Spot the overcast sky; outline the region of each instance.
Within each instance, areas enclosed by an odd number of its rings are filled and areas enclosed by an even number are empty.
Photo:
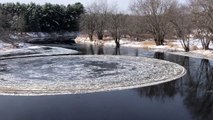
[[[32,2],[40,4],[44,4],[48,2],[48,3],[57,4],[65,4],[63,5],[72,4],[77,2],[81,2],[84,6],[86,6],[91,3],[95,1],[98,1],[96,0],[0,0],[0,3],[11,2],[16,2],[14,3],[18,2],[23,3],[28,3]],[[108,0],[108,3],[111,4],[120,3],[118,4],[117,4],[119,8],[119,9],[124,11],[128,10],[129,6],[129,2],[134,0]],[[186,1],[184,0],[179,0],[182,1]]]

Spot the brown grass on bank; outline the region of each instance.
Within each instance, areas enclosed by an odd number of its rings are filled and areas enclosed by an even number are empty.
[[[194,45],[190,47],[190,50],[194,51],[192,50],[198,50],[200,49],[196,46]]]
[[[144,41],[143,44],[144,47],[155,46],[156,45],[154,41]]]
[[[166,43],[170,48],[174,48],[174,47],[176,48],[181,47],[179,46],[176,44],[175,45],[173,41],[167,41]]]
[[[145,50],[149,50],[151,48],[147,46],[145,46],[141,47]]]

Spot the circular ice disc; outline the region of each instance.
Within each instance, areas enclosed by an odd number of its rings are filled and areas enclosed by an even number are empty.
[[[140,57],[118,56],[104,56],[82,55],[73,55],[69,56],[59,56],[37,57],[26,58],[12,59],[0,60],[0,95],[22,95],[26,96],[31,95],[47,95],[70,94],[75,94],[97,92],[103,91],[118,90],[148,86],[162,83],[174,80],[181,77],[185,74],[185,70],[182,66],[169,62],[148,58]]]

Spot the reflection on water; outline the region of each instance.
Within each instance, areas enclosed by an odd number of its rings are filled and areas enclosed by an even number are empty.
[[[88,119],[99,120],[140,120],[144,119],[155,120],[212,120],[213,116],[213,61],[180,56],[156,52],[156,53],[141,49],[131,48],[118,48],[87,45],[77,45],[72,47],[82,52],[82,54],[94,54],[117,55],[138,56],[142,56],[170,61],[181,65],[186,68],[187,72],[185,76],[178,80],[154,86],[129,90],[108,92],[80,95],[55,96],[47,97],[8,97],[0,96],[0,113],[2,113],[0,119],[9,120],[17,119],[18,120],[28,119],[53,120],[65,120],[69,119],[82,120]]]
[[[155,52],[154,54],[154,58],[164,60],[165,55],[164,54],[164,53],[159,52]]]
[[[193,71],[189,68],[190,73],[189,71],[188,75],[190,79],[188,79],[187,87],[185,91],[186,93],[184,101],[184,103],[186,106],[188,108],[195,118],[204,119],[208,119],[212,118],[213,111],[213,98],[212,94],[213,90],[213,72],[211,64],[209,60],[206,60],[204,59],[200,61],[200,65],[198,66],[196,70]]]
[[[142,56],[151,57],[163,60],[174,62],[181,65],[185,67],[187,71],[187,74],[182,78],[178,80],[163,84],[144,88],[135,89],[138,93],[141,98],[145,98],[144,97],[148,98],[152,101],[157,101],[163,103],[169,99],[170,100],[174,100],[176,96],[181,96],[182,100],[183,98],[182,104],[186,107],[183,109],[187,109],[191,114],[193,119],[197,119],[202,120],[207,119],[212,119],[213,115],[213,68],[212,63],[213,61],[211,61],[204,59],[188,58],[190,57],[181,56],[166,54],[159,52],[151,53],[153,52],[147,52],[141,49],[142,50],[131,48],[114,48],[114,52],[112,52],[113,48],[105,48],[105,50],[102,49],[102,54],[125,55],[138,56]],[[100,54],[96,52],[92,52],[98,54]]]

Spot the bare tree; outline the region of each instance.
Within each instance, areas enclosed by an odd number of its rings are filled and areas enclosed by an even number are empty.
[[[106,28],[108,20],[108,13],[114,8],[109,8],[107,1],[108,0],[100,0],[92,3],[88,6],[87,6],[86,10],[86,14],[82,16],[82,28],[89,36],[91,41],[92,39],[93,41],[93,36],[96,34],[99,40],[103,40],[104,32],[105,29],[106,31]]]
[[[176,4],[175,6],[174,4],[172,11],[171,10],[171,15],[170,22],[172,23],[175,30],[176,35],[178,39],[180,39],[181,44],[184,49],[186,52],[190,51],[190,40],[192,36],[191,36],[193,32],[194,28],[194,26],[192,20],[192,16],[190,12],[190,10],[188,6],[180,5]]]
[[[199,39],[200,39],[202,47],[204,50],[208,50],[211,42],[213,39],[213,34],[209,31],[203,28],[198,25],[196,33],[196,37]]]
[[[135,0],[134,2],[130,7],[133,13],[134,13],[137,15],[144,16],[145,19],[146,29],[149,33],[153,35],[156,45],[163,45],[165,36],[166,36],[169,31],[170,25],[169,16],[168,12],[170,8],[171,8],[174,1],[175,0]]]
[[[126,21],[126,17],[125,15],[121,13],[116,10],[116,11],[113,12],[109,14],[109,16],[108,29],[111,34],[111,35],[115,41],[116,47],[120,47],[120,43],[121,35],[122,35],[125,28],[124,26],[125,22],[123,21]]]
[[[191,0],[191,5],[193,9],[193,13],[195,20],[194,18],[194,22],[197,28],[197,32],[196,37],[200,39],[202,44],[203,49],[208,50],[209,48],[210,43],[213,39],[213,1],[211,0]]]
[[[1,9],[0,11],[0,40],[4,42],[13,44],[12,40],[11,42],[9,35],[10,27],[9,21],[8,23],[10,16],[8,15],[9,16],[2,14]]]
[[[133,15],[131,15],[127,17],[127,25],[128,29],[127,27],[128,35],[132,38],[133,38],[138,41],[141,37],[143,33],[144,35],[146,32],[144,29],[145,27],[143,23],[145,22],[143,22],[144,20],[142,16]]]
[[[108,6],[107,0],[101,0],[96,3],[93,4],[96,4],[96,7],[92,8],[97,10],[95,10],[96,13],[95,14],[97,15],[96,22],[96,33],[99,40],[103,40],[104,32],[105,28],[106,30],[107,21],[107,17],[110,10]]]
[[[81,21],[80,26],[82,30],[83,31],[87,34],[88,34],[90,41],[93,41],[93,37],[95,32],[96,26],[96,21],[97,15],[94,10],[95,9],[91,9],[94,8],[95,4],[92,4],[86,8],[86,12],[85,14],[81,16]]]
[[[17,35],[20,34],[22,35],[24,31],[25,26],[25,22],[24,15],[20,14],[22,15],[15,15],[12,20],[11,30],[12,28],[14,32],[15,31]]]

